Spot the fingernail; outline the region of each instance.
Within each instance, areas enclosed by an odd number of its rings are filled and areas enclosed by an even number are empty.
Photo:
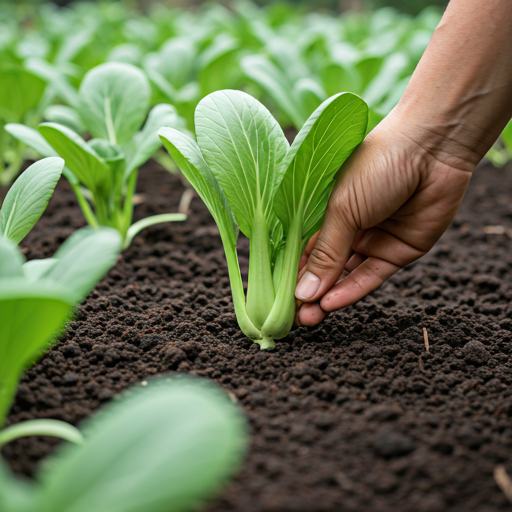
[[[295,294],[296,298],[303,300],[309,300],[315,295],[319,288],[320,284],[320,279],[309,271],[306,271],[299,282],[296,288]]]

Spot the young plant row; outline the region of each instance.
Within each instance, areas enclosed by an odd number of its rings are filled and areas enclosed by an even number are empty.
[[[75,4],[69,9],[53,9],[46,5],[35,10],[27,4],[0,6],[0,31],[0,82],[5,85],[0,91],[0,124],[20,123],[34,129],[42,121],[64,125],[81,135],[87,133],[113,143],[112,130],[97,132],[97,121],[90,119],[99,112],[87,104],[92,94],[85,90],[95,83],[90,77],[91,70],[105,62],[127,64],[138,68],[139,75],[132,74],[139,90],[140,112],[164,103],[173,105],[188,130],[194,132],[194,110],[202,98],[217,90],[226,89],[244,90],[266,105],[284,129],[292,127],[298,130],[321,103],[340,91],[349,91],[359,95],[369,104],[371,111],[369,129],[376,125],[397,103],[440,18],[440,12],[426,9],[419,17],[412,18],[387,9],[365,14],[348,14],[337,17],[316,13],[304,13],[292,5],[260,9],[247,2],[229,10],[218,5],[193,13],[156,7],[147,17],[126,10],[119,4]],[[7,184],[14,179],[27,152],[25,144],[1,129],[0,152],[5,157],[0,165],[0,180]],[[112,219],[105,205],[99,205],[97,215],[126,229],[126,211],[123,219]],[[129,167],[130,151],[126,151],[125,139],[116,140]],[[108,159],[117,159],[119,154],[108,147]],[[105,151],[95,146],[94,150],[105,160]],[[166,158],[157,150],[157,158],[166,165]],[[141,86],[143,73],[148,84]]]
[[[5,426],[6,418],[23,371],[35,362],[58,338],[58,334],[72,314],[73,307],[82,300],[115,262],[122,247],[122,236],[112,228],[82,228],[69,237],[52,258],[26,261],[17,244],[26,236],[42,214],[64,168],[64,159],[50,156],[30,166],[9,190],[0,210],[0,447],[20,437],[39,435],[59,437],[66,442],[43,468],[36,483],[28,483],[12,475],[0,456],[0,511],[5,512],[152,512],[168,511],[183,512],[211,497],[236,470],[244,454],[246,441],[245,422],[240,411],[223,392],[210,384],[189,378],[159,379],[128,393],[84,424],[82,431],[57,419],[36,419]]]

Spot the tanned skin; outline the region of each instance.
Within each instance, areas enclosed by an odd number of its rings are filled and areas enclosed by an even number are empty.
[[[427,253],[451,223],[461,203],[473,171],[495,141],[512,116],[512,2],[508,0],[451,0],[399,104],[367,137],[344,165],[331,196],[322,228],[309,242],[301,261],[296,297],[304,302],[297,314],[297,324],[312,326],[322,321],[327,313],[353,304],[375,289],[401,268]]]

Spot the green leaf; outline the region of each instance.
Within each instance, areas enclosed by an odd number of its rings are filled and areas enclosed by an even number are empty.
[[[188,378],[179,378],[168,381],[158,381],[136,391],[110,406],[87,424],[84,430],[86,442],[80,446],[67,446],[58,456],[44,476],[39,512],[178,512],[195,509],[199,504],[212,497],[237,469],[245,452],[246,440],[245,422],[239,410],[223,392],[207,383]]]
[[[0,456],[0,510],[3,512],[32,512],[37,509],[36,498],[37,500],[36,486],[33,484],[15,477],[10,471]]]
[[[320,70],[320,75],[323,86],[329,96],[335,95],[341,91],[349,91],[358,93],[361,89],[361,78],[355,68],[349,65],[343,65],[339,63],[329,63]]]
[[[45,259],[35,260],[31,260],[24,263],[22,269],[24,274],[26,278],[29,282],[34,282],[39,280],[44,274],[49,272],[52,267],[59,261],[55,258],[47,258]]]
[[[67,166],[79,180],[83,184],[93,192],[104,187],[109,190],[108,184],[111,178],[108,166],[94,150],[77,134],[65,126],[54,123],[44,123],[38,126],[40,132],[46,140],[65,161]]]
[[[179,91],[159,72],[156,69],[146,68],[145,69],[148,76],[151,81],[164,96],[171,102],[176,104],[181,102]]]
[[[501,137],[506,148],[509,154],[512,154],[512,122],[509,122],[504,129],[501,135]]]
[[[78,97],[76,89],[70,84],[66,76],[61,72],[59,68],[40,58],[28,58],[24,64],[27,69],[51,85],[58,97],[72,107],[76,107],[78,103]]]
[[[173,128],[160,128],[158,133],[165,147],[184,175],[197,192],[211,213],[218,227],[224,243],[235,247],[238,235],[238,230],[231,208],[223,191],[212,172],[206,163],[199,147],[194,139]]]
[[[43,94],[45,86],[44,81],[34,74],[24,69],[5,69],[0,71],[0,118],[10,122],[21,122],[28,110],[37,106]]]
[[[303,106],[304,110],[309,115],[313,113],[327,97],[327,95],[321,86],[315,80],[308,78],[304,78],[297,81],[294,87],[294,93]]]
[[[313,113],[295,139],[284,163],[285,174],[274,201],[275,212],[283,224],[285,234],[290,228],[291,222],[298,214],[301,218],[303,240],[308,239],[320,226],[327,203],[329,192],[332,187],[335,175],[340,167],[350,154],[363,140],[368,120],[368,107],[362,99],[352,93],[342,93],[328,99]]]
[[[161,141],[158,135],[158,130],[162,127],[184,128],[184,122],[178,115],[176,110],[172,105],[160,104],[154,107],[150,112],[147,120],[141,132],[137,133],[134,139],[135,146],[135,150],[133,155],[129,161],[126,170],[126,178],[134,170],[147,161],[161,146]]]
[[[133,65],[137,65],[141,62],[143,55],[141,48],[137,45],[133,43],[126,43],[115,46],[111,49],[107,55],[106,60],[112,62],[120,62],[129,64]]]
[[[274,217],[272,200],[282,177],[281,163],[287,152],[289,146],[280,127],[277,122],[263,105],[247,94],[239,91],[218,91],[201,100],[196,110],[196,128],[198,144],[206,161],[224,192],[242,232],[251,239],[255,215],[263,214],[268,226],[272,225]]]
[[[257,55],[244,57],[241,61],[241,67],[245,74],[253,81],[263,89],[287,115],[297,129],[301,128],[308,116],[303,106],[300,102],[293,94],[293,84],[279,68],[269,60],[262,56]]]
[[[55,290],[46,283],[29,283],[23,278],[2,279],[0,289],[0,359],[0,427],[9,408],[17,386],[18,380],[25,367],[33,362],[38,355],[40,350],[47,344],[54,333],[63,323],[67,317],[71,307],[71,302],[66,292]]]
[[[94,36],[94,30],[88,29],[77,30],[79,32],[71,31],[63,38],[62,43],[55,57],[55,62],[60,65],[70,62],[86,47],[90,44]]]
[[[94,137],[104,138],[115,144],[121,144],[130,140],[140,128],[147,114],[150,98],[150,86],[145,74],[139,69],[129,64],[113,62],[109,62],[97,66],[87,73],[82,82],[79,91],[80,100],[79,105],[80,114],[86,126]]]
[[[74,108],[63,105],[52,105],[47,107],[43,116],[46,121],[60,124],[66,126],[74,131],[78,133],[85,133],[85,128],[78,113]]]
[[[23,266],[25,259],[16,244],[0,235],[0,281],[2,278],[19,277],[23,276]]]
[[[378,73],[368,85],[361,95],[371,107],[377,106],[386,96],[400,81],[407,67],[408,61],[407,56],[402,53],[394,53],[385,59]]]
[[[33,227],[44,211],[59,179],[65,162],[60,158],[50,157],[41,160],[30,166],[16,181],[7,194],[0,211],[0,232],[7,238],[18,244]]]
[[[161,75],[176,88],[179,89],[188,83],[190,79],[195,61],[196,53],[195,44],[191,38],[173,38],[164,44],[158,53],[148,55],[145,60],[144,65],[145,69],[155,71]]]
[[[39,278],[54,282],[61,288],[67,291],[75,304],[82,301],[97,283],[116,262],[122,243],[121,237],[118,231],[110,228],[101,228],[95,230],[91,228],[82,228],[70,236],[59,249],[54,257],[58,261]]]
[[[48,436],[57,437],[76,444],[81,444],[83,441],[83,437],[78,429],[69,424],[62,421],[50,419],[38,419],[34,420],[24,421],[8,427],[0,431],[0,449],[6,444],[21,437],[34,436]]]
[[[5,125],[5,130],[17,139],[36,150],[41,156],[46,157],[58,156],[57,152],[49,145],[41,134],[36,130],[21,124],[13,123]]]
[[[58,156],[57,152],[52,148],[41,134],[36,130],[21,124],[12,123],[6,125],[5,128],[11,135],[36,151],[42,156],[45,157]],[[68,180],[72,185],[76,185],[79,183],[77,177],[66,167],[63,168],[63,173]]]
[[[237,51],[239,45],[232,37],[227,34],[219,34],[205,50],[201,54],[198,60],[198,78],[200,86],[201,98],[212,92],[230,87],[234,87],[240,80],[240,67],[238,63],[239,58]]]
[[[253,339],[259,338],[260,334],[248,316],[245,307],[245,297],[236,252],[236,245],[238,234],[238,228],[227,199],[223,191],[212,172],[206,163],[199,147],[194,139],[173,128],[163,128],[158,132],[166,149],[187,179],[197,192],[211,213],[218,227],[225,250],[235,310],[238,322],[245,335]]]

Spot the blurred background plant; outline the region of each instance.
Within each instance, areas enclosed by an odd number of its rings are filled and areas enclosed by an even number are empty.
[[[163,103],[171,104],[185,123],[185,128],[193,132],[193,112],[200,99],[218,89],[238,89],[246,91],[266,105],[290,136],[325,98],[345,90],[358,94],[371,106],[370,129],[389,113],[399,100],[441,16],[447,0],[290,0],[286,2],[267,0],[184,1],[180,0],[127,0],[94,2],[59,0],[52,2],[37,0],[30,2],[7,0],[0,4],[0,81],[8,86],[0,88],[0,125],[19,123],[35,128],[41,121],[54,122],[68,126],[87,137],[88,131],[79,107],[79,89],[86,72],[106,62],[119,62],[137,67],[145,73],[151,85],[151,106]],[[1,128],[0,133],[0,181],[8,184],[15,178],[24,159],[36,157],[36,153]],[[488,155],[496,165],[503,165],[511,157],[506,134]],[[177,170],[170,158],[157,148],[153,156],[170,171]]]

